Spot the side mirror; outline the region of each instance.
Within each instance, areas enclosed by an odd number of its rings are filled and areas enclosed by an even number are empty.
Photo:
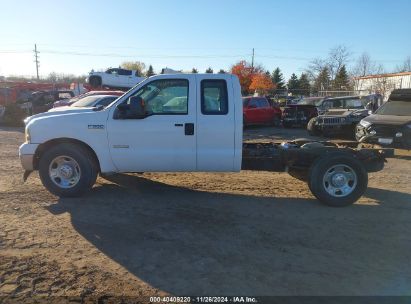
[[[144,100],[141,97],[137,96],[134,96],[130,97],[127,103],[124,103],[117,106],[117,108],[119,111],[119,118],[124,119],[141,119],[145,117],[146,117],[145,104]]]

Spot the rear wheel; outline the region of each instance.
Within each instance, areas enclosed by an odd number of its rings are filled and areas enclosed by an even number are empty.
[[[39,175],[44,186],[52,193],[61,197],[74,197],[79,196],[91,188],[94,184],[96,180],[98,172],[98,168],[92,154],[85,148],[79,145],[64,143],[55,146],[49,149],[41,156],[39,164]]]
[[[343,207],[354,203],[362,196],[366,189],[368,184],[368,175],[366,170],[362,163],[351,155],[343,153],[330,153],[316,160],[310,169],[308,183],[310,189],[314,196],[324,204],[335,207]]]

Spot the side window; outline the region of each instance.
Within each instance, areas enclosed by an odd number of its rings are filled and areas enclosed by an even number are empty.
[[[262,98],[258,99],[258,108],[266,108],[270,105],[268,105],[268,101],[265,99]]]
[[[254,99],[251,99],[249,103],[249,107],[253,108],[257,108],[258,106],[258,100],[253,98]]]
[[[119,69],[118,72],[118,74],[124,76],[128,76],[132,75],[132,71],[131,70]]]
[[[331,107],[336,108],[343,108],[343,105],[342,100],[336,100],[334,101],[333,102],[333,106]]]
[[[225,80],[201,80],[201,110],[202,114],[207,115],[224,115],[228,113],[228,100],[227,85]]]
[[[140,89],[134,95],[142,98],[145,103],[146,112],[148,115],[175,114],[188,114],[188,95],[189,85],[188,80],[182,79],[165,79],[163,80],[156,80],[149,83]]]

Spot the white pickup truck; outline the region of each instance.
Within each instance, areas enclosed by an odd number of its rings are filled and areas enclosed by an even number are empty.
[[[134,70],[130,70],[119,68],[111,68],[103,72],[97,72],[91,71],[88,76],[86,80],[90,85],[93,88],[107,87],[110,88],[130,88],[134,86],[146,78],[141,76],[139,71]]]
[[[19,153],[22,165],[25,170],[24,179],[34,170],[38,170],[42,182],[49,191],[58,196],[78,196],[91,188],[95,182],[98,174],[110,174],[124,172],[173,172],[177,171],[224,172],[237,172],[242,170],[284,171],[295,177],[307,182],[312,193],[321,201],[332,206],[343,206],[354,203],[366,190],[368,178],[367,172],[377,171],[383,168],[385,158],[393,151],[386,149],[364,149],[353,147],[341,147],[329,142],[316,142],[300,140],[279,144],[273,143],[243,143],[243,113],[240,84],[236,76],[228,74],[169,74],[154,76],[144,80],[107,107],[84,109],[80,112],[60,112],[44,117],[32,117],[26,127],[26,142],[20,146]]]

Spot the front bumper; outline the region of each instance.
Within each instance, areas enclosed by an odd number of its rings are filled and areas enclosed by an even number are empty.
[[[359,124],[356,127],[356,135],[357,141],[364,143],[376,144],[383,145],[400,148],[411,149],[411,131],[404,128],[400,126],[396,127],[392,126],[380,126],[372,125],[365,127]],[[403,135],[399,137],[395,135],[400,132]]]
[[[34,169],[34,158],[36,150],[39,145],[35,144],[23,143],[19,148],[19,156],[23,169],[27,171],[33,171]]]

